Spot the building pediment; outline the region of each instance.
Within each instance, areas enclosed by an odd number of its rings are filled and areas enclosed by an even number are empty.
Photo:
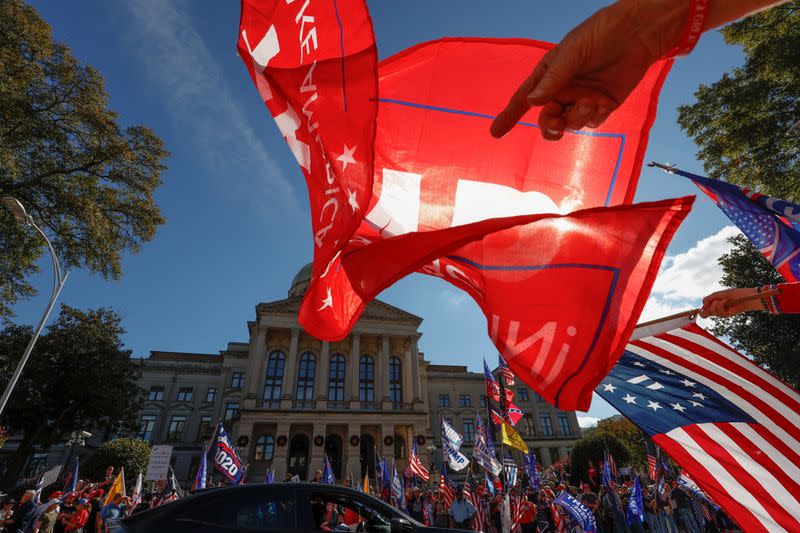
[[[412,323],[417,326],[422,323],[422,318],[396,307],[379,300],[374,300],[369,303],[359,319],[359,321],[368,320],[372,320],[388,322],[397,322]],[[258,315],[264,314],[297,315],[302,301],[302,297],[292,297],[287,299],[271,302],[258,304],[256,310]]]

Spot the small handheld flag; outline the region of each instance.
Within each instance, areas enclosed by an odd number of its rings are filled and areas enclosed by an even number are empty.
[[[525,453],[530,452],[524,441],[516,431],[510,425],[505,422],[501,422],[501,436],[502,442]]]
[[[207,444],[204,448],[204,452],[201,456],[200,461],[193,485],[193,490],[206,489],[207,467],[207,460],[208,448]]]
[[[211,453],[213,453],[213,461],[214,467],[228,479],[232,484],[236,485],[240,484],[244,474],[244,470],[242,462],[238,454],[235,450],[227,434],[222,421],[220,421],[215,435],[212,441]]]
[[[325,454],[324,459],[324,463],[322,479],[322,483],[327,484],[335,484],[335,477],[329,460],[327,454]]]

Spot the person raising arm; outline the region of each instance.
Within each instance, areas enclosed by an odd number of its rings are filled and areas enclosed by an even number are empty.
[[[643,77],[650,65],[661,58],[690,52],[701,33],[787,1],[783,0],[620,0],[598,11],[568,33],[559,44],[545,55],[511,97],[507,105],[494,120],[490,129],[492,135],[499,138],[508,133],[532,106],[541,106],[538,122],[541,134],[545,140],[559,140],[567,129],[576,130],[599,127],[616,108],[620,106]]]
[[[762,310],[773,314],[786,313],[800,313],[800,282],[796,283],[786,283],[755,288],[736,288],[719,291],[706,296],[703,300],[700,316],[705,318],[713,316],[724,318],[730,317],[746,311],[755,311]],[[761,293],[772,293],[776,288],[781,291],[777,294],[766,294],[760,298],[746,298]]]

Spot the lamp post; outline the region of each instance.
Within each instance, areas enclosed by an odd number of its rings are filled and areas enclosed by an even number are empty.
[[[32,226],[42,237],[47,245],[53,263],[54,275],[53,289],[49,303],[36,328],[0,400],[0,414],[1,416],[36,342],[61,291],[67,278],[68,273],[62,275],[57,256],[53,247],[46,235],[34,222],[32,216],[28,214],[23,206],[17,199],[10,196],[2,196],[2,202],[11,213],[19,224]]]

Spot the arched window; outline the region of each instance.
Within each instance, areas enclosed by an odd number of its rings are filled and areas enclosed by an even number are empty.
[[[257,440],[255,450],[255,461],[263,461],[272,460],[274,452],[274,439],[272,435],[261,434]]]
[[[390,394],[390,398],[393,403],[398,404],[402,403],[402,371],[401,362],[398,357],[391,357],[389,363],[389,374]]]
[[[264,400],[279,400],[281,395],[282,385],[282,379],[284,374],[285,360],[285,356],[283,352],[277,350],[270,353],[268,360],[265,380],[264,395]]]
[[[341,354],[335,354],[330,358],[329,376],[328,401],[344,401],[345,379],[345,357]]]
[[[363,402],[370,402],[374,401],[374,361],[372,357],[368,355],[362,355],[359,362],[359,400]]]
[[[297,394],[296,399],[300,401],[309,401],[313,400],[313,395],[315,371],[315,354],[306,352],[301,355],[299,363],[297,382]]]

